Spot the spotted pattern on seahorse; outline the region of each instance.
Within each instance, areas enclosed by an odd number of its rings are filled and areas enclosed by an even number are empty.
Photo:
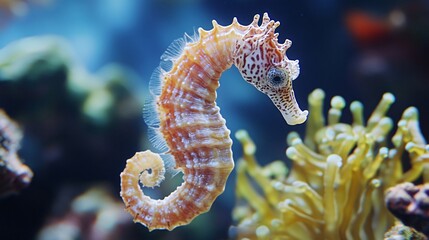
[[[177,40],[164,52],[160,66],[153,75],[150,84],[152,98],[145,107],[145,120],[151,132],[150,140],[160,149],[167,166],[173,162],[175,170],[183,171],[183,184],[164,199],[155,200],[145,195],[140,188],[138,178],[143,186],[145,179],[151,177],[149,184],[158,183],[163,179],[163,175],[150,175],[147,171],[163,173],[164,165],[160,165],[160,156],[149,151],[137,155],[128,161],[125,169],[121,174],[121,194],[127,209],[134,216],[134,221],[141,223],[150,229],[166,229],[171,230],[178,226],[187,224],[197,216],[209,210],[215,200],[224,190],[227,179],[234,166],[232,157],[230,132],[227,128],[216,104],[216,90],[219,86],[219,79],[222,73],[234,64],[239,70],[245,80],[270,97],[289,125],[305,122],[308,112],[300,109],[295,99],[291,82],[299,76],[298,61],[291,61],[286,56],[286,51],[291,45],[291,41],[287,40],[282,44],[278,43],[276,29],[280,23],[272,21],[265,12],[261,25],[259,25],[259,15],[255,15],[254,19],[250,25],[240,25],[235,17],[230,26],[222,26],[213,21],[213,29],[208,31],[199,28],[197,36],[191,37],[186,34],[183,39]]]

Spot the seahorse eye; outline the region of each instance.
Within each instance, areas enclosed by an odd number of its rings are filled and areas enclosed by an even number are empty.
[[[283,79],[279,76],[274,76],[272,79],[272,83],[273,83],[277,85],[282,83]]]
[[[276,68],[272,68],[268,71],[267,76],[267,80],[270,86],[275,87],[280,87],[284,86],[287,81],[287,76],[286,72],[280,69]]]

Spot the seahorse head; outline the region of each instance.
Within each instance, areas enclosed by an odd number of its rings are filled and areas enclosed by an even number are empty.
[[[287,123],[291,125],[303,123],[307,119],[308,111],[301,111],[295,99],[292,83],[299,75],[299,67],[298,60],[289,60],[286,55],[286,51],[291,45],[291,41],[287,40],[282,44],[278,43],[278,34],[274,31],[281,23],[270,20],[266,12],[263,17],[262,25],[258,25],[259,19],[259,15],[255,15],[253,22],[249,26],[249,28],[241,40],[237,41],[234,53],[234,62],[236,66],[245,80],[253,85],[260,91],[269,96],[272,101],[282,114]]]

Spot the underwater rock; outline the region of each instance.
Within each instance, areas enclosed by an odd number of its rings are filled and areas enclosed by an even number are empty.
[[[2,109],[0,109],[0,197],[19,192],[22,189],[29,185],[33,177],[33,173],[29,167],[22,163],[17,153],[22,137],[21,131],[15,122],[10,119]]]
[[[404,225],[411,227],[423,233],[427,236],[429,236],[429,183],[424,184],[415,186],[414,184],[407,182],[395,186],[390,188],[386,191],[385,200],[386,205],[392,214],[396,217],[401,220]]]
[[[309,96],[309,118],[306,125],[306,133],[304,141],[296,132],[289,133],[287,140],[289,147],[285,153],[293,162],[293,166],[289,171],[283,161],[275,161],[264,167],[260,166],[254,156],[257,149],[245,130],[237,132],[236,137],[242,143],[244,155],[237,167],[237,204],[233,212],[233,218],[237,225],[230,228],[230,237],[241,239],[382,239],[387,229],[393,225],[394,219],[384,204],[384,191],[390,187],[402,182],[414,181],[422,175],[424,180],[428,181],[427,165],[429,161],[426,150],[426,141],[419,130],[418,110],[412,107],[405,110],[390,144],[387,137],[393,126],[393,120],[385,115],[395,98],[391,93],[385,93],[365,124],[363,113],[363,105],[355,100],[350,106],[353,120],[351,124],[339,122],[345,105],[344,98],[337,96],[333,97],[326,121],[323,112],[324,91],[316,89]]]

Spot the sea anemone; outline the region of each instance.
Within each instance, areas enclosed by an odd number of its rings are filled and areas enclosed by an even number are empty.
[[[417,109],[413,107],[406,109],[397,125],[397,129],[391,140],[391,145],[387,141],[389,133],[393,127],[393,120],[385,115],[395,98],[391,93],[385,93],[365,124],[363,114],[363,105],[355,100],[350,106],[353,120],[351,124],[339,122],[345,103],[343,97],[337,96],[332,98],[326,124],[323,110],[324,91],[316,89],[308,96],[310,114],[306,127],[306,132],[304,141],[295,131],[288,134],[287,141],[289,146],[286,151],[286,156],[294,162],[289,174],[285,164],[281,161],[275,161],[261,168],[254,156],[256,148],[246,131],[237,131],[236,136],[243,146],[244,157],[237,164],[237,205],[233,212],[233,218],[237,225],[230,228],[231,237],[244,239],[382,239],[386,230],[394,224],[394,218],[388,211],[384,203],[384,193],[386,189],[399,183],[414,181],[422,175],[425,182],[429,177],[427,168],[429,161],[426,141],[422,135],[419,126]]]

